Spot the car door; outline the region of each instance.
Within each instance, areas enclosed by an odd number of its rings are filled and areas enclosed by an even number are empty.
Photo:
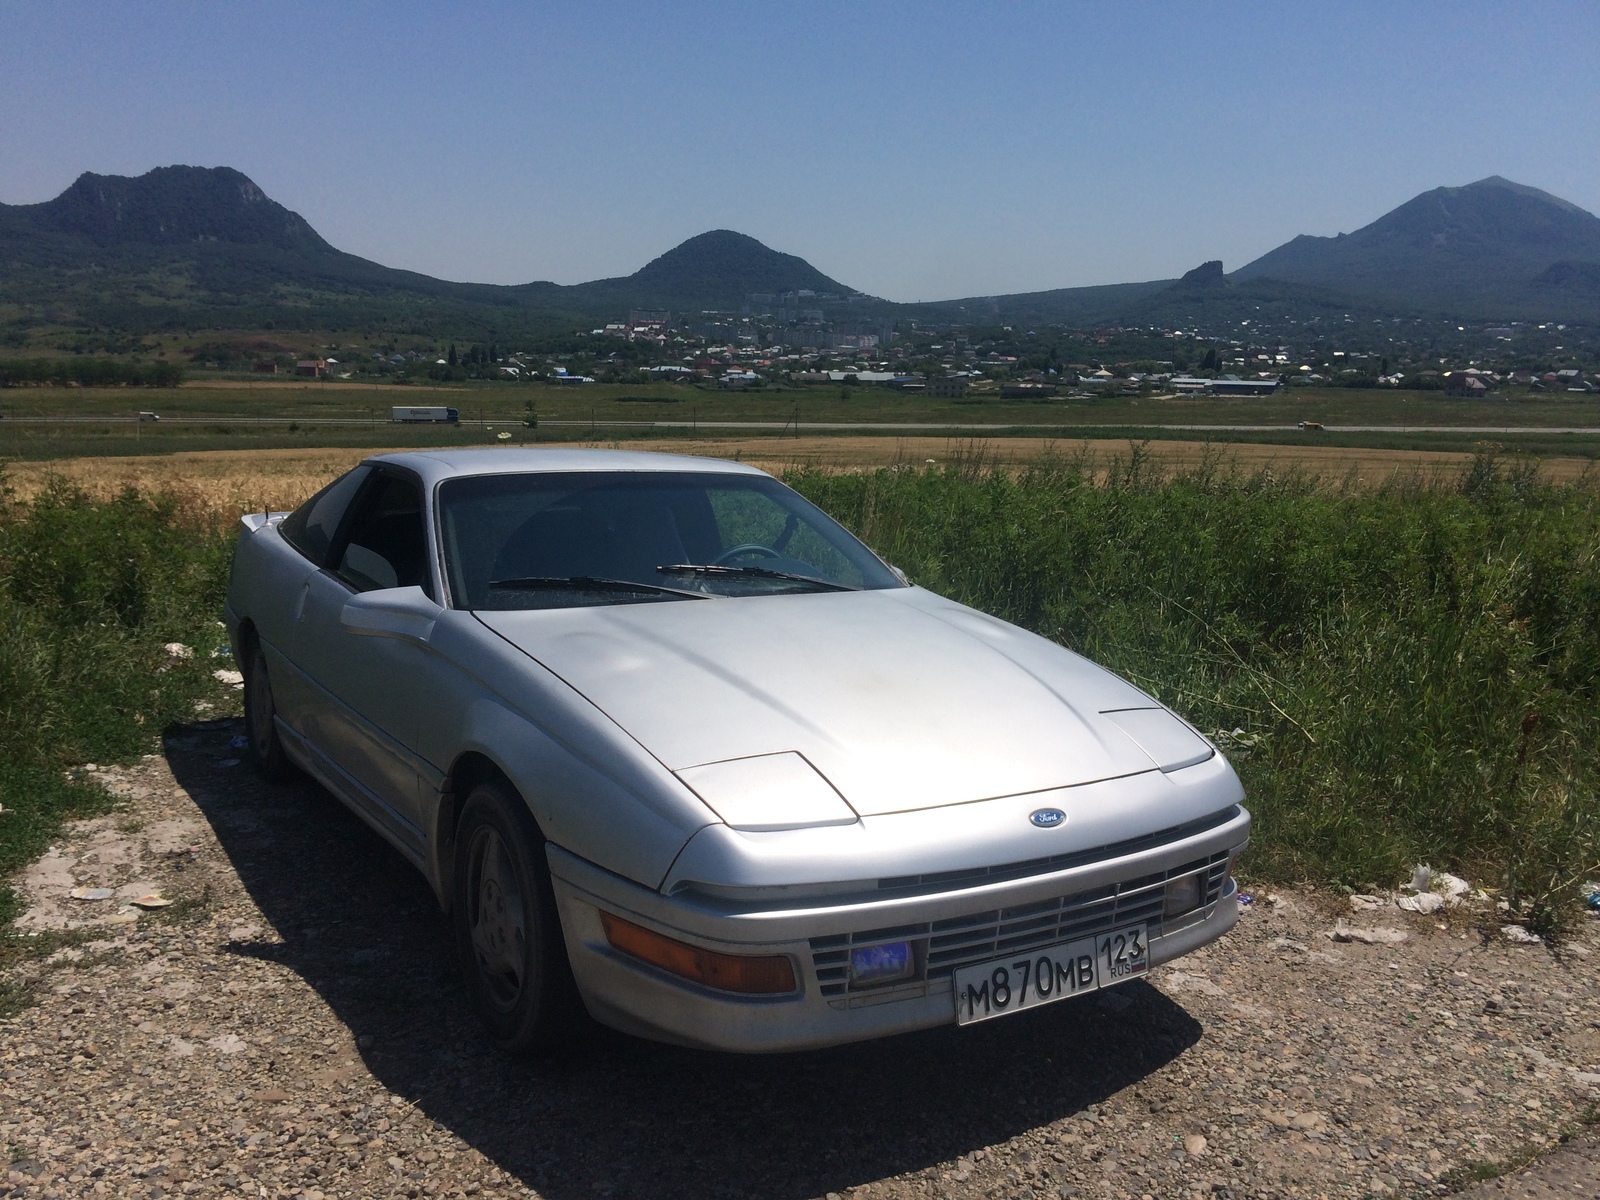
[[[303,740],[307,735],[315,696],[305,670],[295,654],[295,637],[315,572],[327,563],[350,508],[371,475],[371,467],[362,465],[339,477],[289,515],[277,528],[282,541],[294,552],[283,554],[281,568],[273,573],[274,590],[269,602],[254,606],[257,624],[268,659],[275,706],[282,721]]]
[[[434,656],[416,641],[359,635],[344,628],[340,616],[352,595],[377,589],[418,586],[430,595],[437,594],[428,555],[421,482],[407,472],[379,466],[356,499],[332,549],[328,566],[310,576],[295,626],[293,656],[310,681],[306,735],[324,770],[334,774],[341,789],[407,842],[420,846],[423,840],[416,754],[419,703]]]

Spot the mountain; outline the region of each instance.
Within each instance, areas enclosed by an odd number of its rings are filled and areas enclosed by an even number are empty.
[[[1177,279],[966,299],[916,307],[916,312],[947,320],[988,320],[1009,323],[1223,328],[1245,321],[1368,318],[1403,314],[1468,319],[1600,320],[1600,218],[1558,197],[1496,176],[1463,187],[1434,189],[1415,198],[1356,232],[1332,237],[1299,236],[1228,275],[1219,261],[1208,261]]]
[[[1239,282],[1264,279],[1312,286],[1351,297],[1477,316],[1562,316],[1575,303],[1591,311],[1600,307],[1600,287],[1595,287],[1595,269],[1600,266],[1600,217],[1548,193],[1494,176],[1462,187],[1443,187],[1421,194],[1361,229],[1334,237],[1301,235],[1241,268],[1230,277]]]
[[[234,169],[171,166],[133,178],[85,173],[57,198],[36,205],[0,206],[0,322],[8,305],[24,313],[13,325],[78,323],[135,332],[202,327],[243,328],[283,325],[331,329],[380,325],[408,332],[478,336],[548,330],[622,316],[631,308],[738,309],[748,294],[805,290],[842,299],[859,293],[824,275],[801,258],[776,251],[743,234],[721,229],[693,237],[629,276],[569,286],[540,282],[511,286],[451,282],[392,268],[340,251],[325,241],[305,219],[270,198],[248,177]]]
[[[249,178],[234,169],[175,166],[154,169],[139,178],[84,173],[56,199],[32,206],[5,206],[11,220],[25,228],[83,237],[103,248],[133,245],[180,245],[206,241],[269,246],[291,252],[336,253],[303,218],[267,197]]]
[[[640,298],[659,297],[665,307],[670,297],[676,307],[690,300],[718,301],[739,300],[752,293],[773,294],[802,290],[838,296],[855,295],[854,290],[825,276],[802,258],[770,249],[752,237],[728,230],[716,230],[693,237],[652,261],[629,277],[576,286],[588,290],[614,286]]]
[[[1298,237],[1230,274],[1211,260],[1180,278],[897,306],[865,296],[805,262],[731,230],[714,230],[689,239],[630,275],[568,286],[543,281],[507,286],[453,282],[387,267],[336,249],[309,224],[235,169],[171,166],[135,178],[84,174],[58,197],[36,205],[0,206],[0,346],[25,344],[30,327],[77,326],[135,334],[174,329],[385,329],[392,334],[475,339],[561,331],[622,317],[631,309],[737,309],[748,295],[810,290],[818,306],[849,304],[851,317],[895,317],[966,323],[1225,327],[1270,317],[1293,322],[1408,314],[1474,319],[1600,320],[1600,218],[1555,196],[1496,177],[1424,193],[1351,235]]]

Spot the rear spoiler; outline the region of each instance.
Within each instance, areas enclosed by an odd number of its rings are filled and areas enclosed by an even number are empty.
[[[289,515],[288,511],[248,513],[241,516],[241,523],[247,533],[254,533],[269,525],[275,525],[279,523]]]

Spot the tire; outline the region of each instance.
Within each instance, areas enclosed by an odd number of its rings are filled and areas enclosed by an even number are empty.
[[[260,776],[271,782],[283,781],[290,772],[290,765],[275,723],[275,705],[265,655],[258,642],[252,642],[246,657],[244,673],[244,708],[248,758]]]
[[[569,1047],[580,1026],[582,1007],[569,965],[544,852],[544,841],[521,799],[501,780],[475,786],[469,795],[456,830],[451,912],[453,940],[474,1006],[497,1047],[512,1054],[539,1054]]]

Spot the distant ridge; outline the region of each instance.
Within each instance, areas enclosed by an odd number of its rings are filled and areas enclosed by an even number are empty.
[[[1515,315],[1536,310],[1556,298],[1554,288],[1569,289],[1582,270],[1552,278],[1544,274],[1558,263],[1600,264],[1600,219],[1574,204],[1534,188],[1493,176],[1465,186],[1438,188],[1418,196],[1355,232],[1331,237],[1301,235],[1234,272],[1232,280],[1270,279],[1313,286],[1348,295],[1472,313]]]
[[[0,207],[0,301],[13,315],[0,323],[0,337],[15,338],[34,324],[75,324],[133,332],[191,328],[388,328],[435,336],[490,336],[499,331],[551,331],[620,318],[631,309],[737,310],[749,296],[810,291],[817,305],[849,303],[851,312],[967,323],[1170,326],[1246,320],[1268,311],[1294,319],[1362,313],[1429,313],[1463,318],[1600,320],[1600,218],[1567,201],[1495,175],[1467,186],[1426,191],[1354,233],[1332,237],[1299,236],[1229,275],[1212,259],[1181,278],[903,305],[877,300],[827,276],[804,260],[729,229],[713,230],[690,238],[627,276],[568,286],[542,281],[513,286],[452,282],[384,266],[333,248],[303,217],[272,199],[242,172],[226,167],[169,166],[135,177],[83,174],[57,198],[38,204]]]
[[[170,166],[135,177],[83,174],[57,198],[36,205],[0,206],[0,302],[57,309],[76,321],[134,330],[200,326],[257,327],[285,320],[311,328],[395,322],[420,331],[550,328],[622,316],[631,308],[738,309],[750,293],[810,292],[843,300],[860,294],[793,255],[781,253],[742,233],[717,229],[689,239],[628,276],[568,286],[545,282],[508,286],[452,282],[384,266],[335,249],[302,217],[270,198],[246,175],[229,167]]]
[[[851,295],[856,290],[827,277],[802,258],[772,250],[754,238],[729,230],[715,230],[693,237],[651,261],[627,280],[641,289],[664,295],[719,295],[735,289],[740,295],[804,290],[839,295]]]
[[[154,169],[136,178],[85,173],[55,199],[33,206],[19,206],[12,211],[39,228],[83,236],[104,247],[133,244],[174,245],[203,241],[266,245],[288,251],[334,252],[304,219],[271,199],[247,176],[230,168],[204,168],[180,165]]]

